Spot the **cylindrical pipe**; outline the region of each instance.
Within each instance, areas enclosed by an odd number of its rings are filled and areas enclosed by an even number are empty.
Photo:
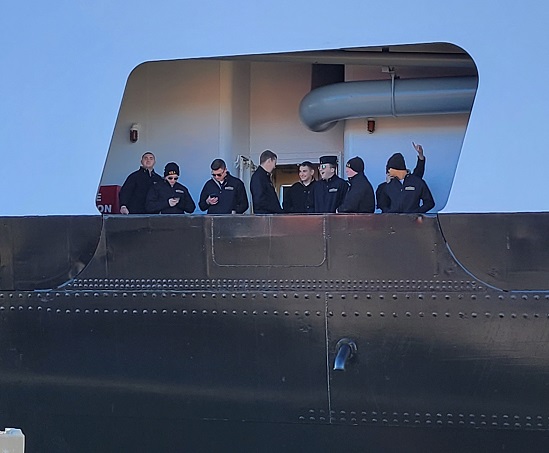
[[[345,366],[347,361],[351,355],[352,351],[350,344],[342,344],[339,348],[334,363],[334,370],[345,370]]]
[[[324,86],[309,92],[302,100],[300,106],[300,116],[303,123],[311,130],[317,132],[325,131],[341,120],[354,118],[462,113],[470,113],[472,106],[478,82],[477,77],[443,77],[439,78],[394,80],[394,96],[390,80],[346,82]]]
[[[357,346],[355,342],[349,338],[341,338],[336,345],[336,356],[334,362],[333,370],[340,370],[344,371],[347,362],[357,351]]]

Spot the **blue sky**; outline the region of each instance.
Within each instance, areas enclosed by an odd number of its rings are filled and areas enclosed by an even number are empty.
[[[246,1],[164,2],[132,1],[90,1],[16,2],[12,0],[4,3],[0,17],[0,46],[2,54],[0,77],[0,148],[6,166],[0,184],[2,194],[1,215],[96,214],[94,199],[126,81],[131,70],[144,61],[221,55],[422,42],[453,42],[468,51],[478,64],[480,84],[456,177],[446,212],[516,211],[547,211],[549,204],[543,170],[548,162],[548,148],[545,131],[549,116],[549,106],[545,76],[549,46],[548,9],[542,1],[510,2],[502,8],[500,2],[461,1],[452,4],[435,1],[394,1],[388,7],[355,0],[337,6],[335,2],[286,1],[273,4]]]

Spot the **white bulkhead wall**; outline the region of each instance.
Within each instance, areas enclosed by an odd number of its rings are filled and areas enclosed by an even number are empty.
[[[188,187],[196,201],[204,183],[210,176],[210,162],[219,156],[226,161],[230,171],[236,175],[238,171],[234,164],[239,154],[249,157],[257,164],[262,150],[270,149],[279,155],[279,163],[297,163],[305,159],[317,160],[320,155],[341,152],[343,148],[343,125],[338,125],[329,132],[321,134],[309,131],[300,121],[298,111],[300,100],[309,92],[311,65],[305,64],[254,63],[239,61],[187,60],[183,61],[151,62],[142,64],[133,71],[128,80],[101,181],[101,185],[121,185],[128,174],[138,168],[140,157],[146,151],[152,151],[157,157],[156,171],[161,174],[165,163],[176,161],[181,167],[181,182]],[[129,141],[129,129],[134,122],[140,124],[139,140],[135,144]]]
[[[131,73],[127,83],[100,185],[122,185],[127,175],[138,168],[141,155],[147,151],[152,151],[157,157],[156,171],[162,175],[165,164],[173,160],[180,165],[181,172],[181,182],[189,188],[195,200],[204,181],[210,175],[209,166],[213,154],[216,158],[220,149],[227,149],[226,145],[220,146],[228,133],[226,124],[220,122],[221,88],[221,66],[220,61],[196,60],[143,63]],[[135,144],[129,141],[129,128],[134,123],[139,123],[141,127],[139,139]],[[237,140],[234,132],[231,139]]]
[[[278,155],[278,164],[300,163],[306,159],[317,163],[320,156],[328,154],[340,154],[343,150],[343,124],[339,124],[329,131],[322,133],[313,132],[303,125],[299,117],[299,105],[302,99],[311,89],[311,65],[306,63],[295,63],[263,62],[252,64],[251,105],[251,158],[258,163],[261,152],[269,148]]]

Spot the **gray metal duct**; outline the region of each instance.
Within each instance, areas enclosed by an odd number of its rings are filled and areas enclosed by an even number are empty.
[[[303,123],[311,130],[317,132],[325,131],[335,125],[340,120],[356,118],[375,117],[467,113],[471,111],[478,81],[477,77],[442,77],[440,78],[347,82],[328,85],[311,91],[302,100],[300,106],[300,116]]]

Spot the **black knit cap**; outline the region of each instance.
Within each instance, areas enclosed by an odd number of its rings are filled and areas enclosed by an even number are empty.
[[[347,167],[351,168],[354,171],[358,173],[363,173],[364,171],[364,163],[362,159],[358,156],[351,158],[347,163]]]
[[[166,165],[164,169],[164,176],[175,175],[179,176],[180,174],[180,170],[178,165],[175,162],[171,162],[167,164]]]
[[[394,153],[389,159],[387,163],[386,169],[388,172],[389,168],[391,168],[395,170],[406,170],[406,167],[404,158],[402,154],[400,153]]]

